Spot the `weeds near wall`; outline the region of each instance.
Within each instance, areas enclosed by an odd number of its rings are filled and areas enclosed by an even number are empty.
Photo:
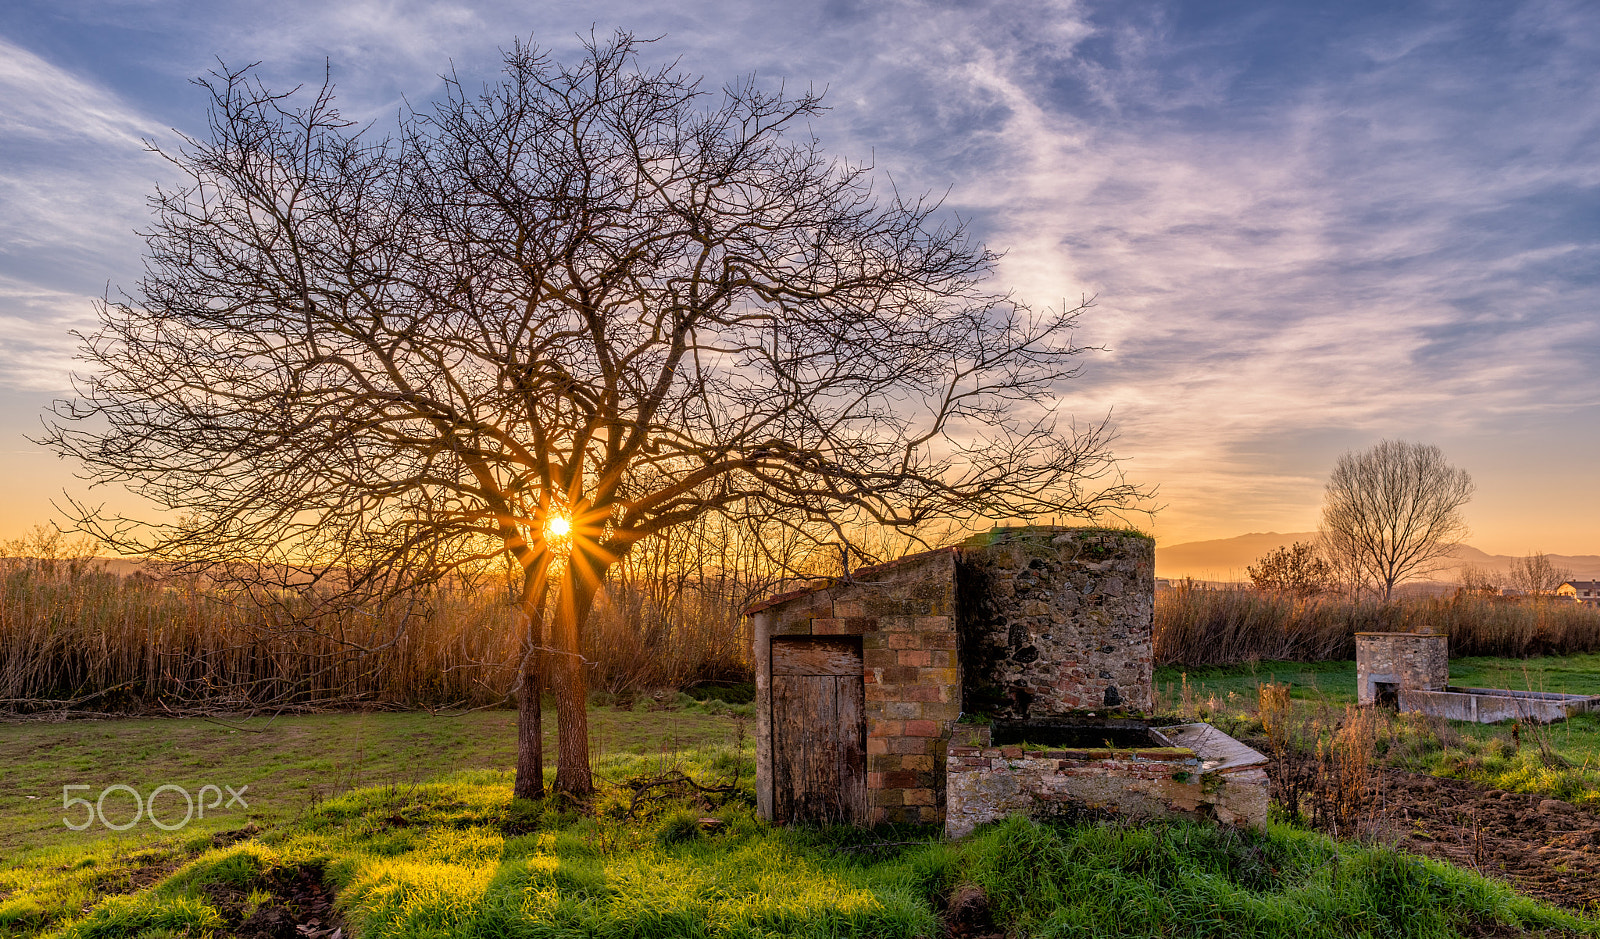
[[[1358,833],[1371,802],[1379,739],[1389,735],[1384,719],[1376,709],[1347,705],[1341,715],[1325,705],[1312,709],[1292,705],[1289,684],[1265,683],[1258,686],[1258,711],[1271,760],[1269,772],[1274,798],[1293,818],[1338,835],[1349,836]]]
[[[1347,705],[1342,720],[1325,737],[1319,735],[1317,750],[1318,785],[1315,794],[1320,825],[1338,835],[1352,835],[1358,831],[1360,819],[1370,800],[1379,719],[1374,709]]]

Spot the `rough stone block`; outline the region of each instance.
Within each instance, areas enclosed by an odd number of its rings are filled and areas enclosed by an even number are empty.
[[[903,756],[896,754],[869,754],[867,758],[867,767],[870,772],[886,773],[902,769]]]
[[[772,635],[780,636],[811,635],[813,620],[809,617],[789,617],[779,619],[772,624]]]
[[[834,601],[832,608],[833,614],[837,617],[850,618],[867,617],[866,605],[860,599],[840,599]]]
[[[887,719],[916,720],[923,718],[922,705],[913,702],[895,701],[885,701],[882,705],[881,712],[883,717]]]
[[[887,648],[866,648],[863,652],[863,665],[867,669],[889,667],[897,664],[898,655],[895,650]]]

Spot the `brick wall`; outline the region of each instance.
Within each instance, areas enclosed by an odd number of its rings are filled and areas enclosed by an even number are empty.
[[[758,698],[765,700],[768,678],[763,674],[772,636],[853,635],[862,636],[868,823],[939,823],[943,818],[946,749],[950,726],[960,715],[960,676],[957,658],[955,551],[941,550],[854,572],[850,582],[834,582],[805,592],[778,597],[752,612],[756,641]],[[771,732],[758,711],[758,763],[767,773],[758,773],[758,809],[771,818]]]
[[[1151,622],[1153,614],[1153,541],[1137,534],[1061,528],[1000,530],[985,541],[904,558],[887,565],[855,571],[849,581],[822,581],[807,589],[775,597],[750,609],[757,674],[757,809],[765,818],[774,818],[772,727],[770,710],[772,641],[779,637],[861,636],[867,824],[944,822],[950,732],[964,710],[1002,718],[1045,717],[1107,706],[1142,711],[1151,708]]]

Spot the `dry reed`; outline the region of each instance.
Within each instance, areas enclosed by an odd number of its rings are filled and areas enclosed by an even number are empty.
[[[117,576],[97,570],[91,562],[59,563],[0,559],[0,712],[23,713],[71,708],[95,712],[202,708],[244,710],[271,707],[399,706],[404,707],[489,706],[505,701],[513,686],[522,643],[504,590],[443,591],[417,598],[415,616],[392,607],[373,611],[346,610],[289,628],[274,627],[261,609],[191,580]],[[592,617],[586,645],[596,685],[609,690],[683,685],[710,678],[736,678],[748,673],[737,605],[714,591],[686,587],[669,597],[642,598],[628,584],[613,584]]]
[[[1332,597],[1304,598],[1249,589],[1211,589],[1185,584],[1157,595],[1154,626],[1154,651],[1156,664],[1219,665],[1253,661],[1333,661],[1354,659],[1354,633],[1362,631],[1439,632],[1449,636],[1451,655],[1520,656],[1600,651],[1600,610],[1567,602],[1500,599],[1471,596],[1403,599],[1387,603]]]

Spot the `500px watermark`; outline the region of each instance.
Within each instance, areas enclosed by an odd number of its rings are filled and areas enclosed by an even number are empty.
[[[165,831],[174,831],[186,826],[194,817],[204,818],[206,809],[230,809],[236,804],[245,809],[249,807],[244,797],[249,785],[240,787],[204,785],[194,797],[182,786],[168,784],[157,787],[144,799],[137,790],[125,784],[116,784],[103,788],[95,802],[72,794],[76,790],[92,790],[90,784],[63,785],[63,809],[71,813],[81,806],[86,813],[78,824],[70,817],[62,817],[66,828],[77,831],[86,830],[98,820],[104,827],[116,831],[124,831],[133,827],[146,815],[153,826]],[[133,813],[129,821],[117,822],[108,819],[105,811],[107,798],[116,793],[125,793],[133,799]],[[173,793],[175,798],[181,796],[185,810],[183,817],[175,822],[163,820],[156,815],[156,800],[164,793]],[[223,789],[230,796],[224,804]]]

